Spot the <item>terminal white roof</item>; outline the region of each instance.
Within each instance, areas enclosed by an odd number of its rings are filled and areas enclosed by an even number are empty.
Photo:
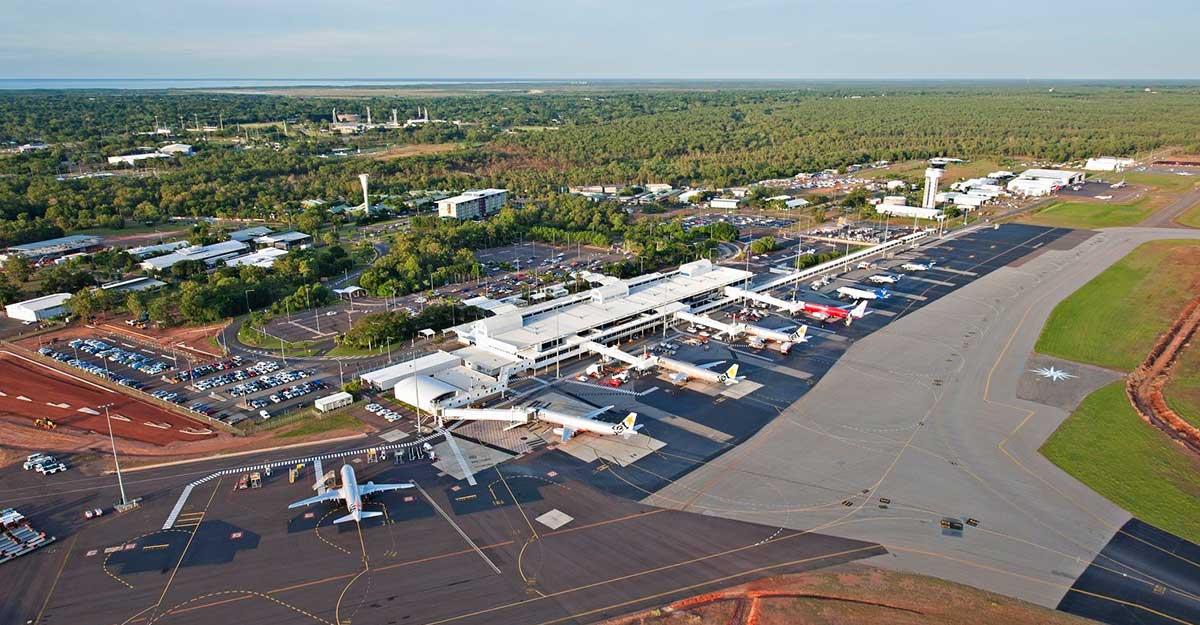
[[[462,359],[446,352],[440,351],[413,360],[405,361],[372,371],[361,374],[360,379],[364,382],[385,390],[392,388],[400,379],[417,374],[434,372],[460,364]]]
[[[460,335],[480,335],[518,350],[533,346],[565,336],[581,334],[586,336],[593,329],[668,306],[703,293],[745,280],[752,274],[743,270],[714,265],[705,260],[682,265],[678,271],[667,275],[651,274],[630,280],[614,280],[590,291],[550,301],[515,312],[510,312],[456,327],[454,331]]]
[[[232,255],[247,249],[248,245],[239,241],[225,241],[205,246],[194,246],[178,250],[169,254],[148,259],[140,263],[144,268],[153,270],[166,269],[180,262],[191,260],[209,261],[220,257]]]
[[[424,375],[417,375],[402,379],[394,386],[394,395],[396,399],[404,403],[430,412],[434,410],[437,400],[456,394],[461,389],[446,382]]]
[[[1058,181],[1065,184],[1078,177],[1082,176],[1082,172],[1063,170],[1044,169],[1035,168],[1024,171],[1020,174],[1019,178],[1024,179],[1044,179]]]

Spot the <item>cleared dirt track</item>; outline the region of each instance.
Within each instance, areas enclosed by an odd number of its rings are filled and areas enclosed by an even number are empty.
[[[200,422],[171,412],[86,379],[82,373],[78,375],[65,373],[26,357],[7,351],[0,351],[0,409],[0,416],[22,420],[27,424],[40,417],[51,418],[58,426],[107,433],[107,426],[102,405],[110,404],[114,436],[162,446],[177,441],[195,441],[213,437],[217,434]]]

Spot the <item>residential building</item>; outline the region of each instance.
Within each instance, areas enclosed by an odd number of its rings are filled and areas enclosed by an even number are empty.
[[[507,201],[507,189],[489,189],[468,191],[454,197],[443,199],[437,202],[439,217],[462,219],[477,219],[484,218],[499,211]]]

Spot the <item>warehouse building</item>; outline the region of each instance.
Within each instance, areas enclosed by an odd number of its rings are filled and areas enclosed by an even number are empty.
[[[288,254],[287,250],[269,247],[244,255],[231,258],[225,260],[225,265],[230,267],[247,266],[254,266],[264,268],[271,268],[277,259]]]
[[[271,234],[274,231],[270,228],[265,226],[257,226],[234,231],[229,233],[229,239],[236,241],[247,242],[260,237]]]
[[[1044,169],[1029,169],[1022,173],[1007,184],[1007,190],[1012,194],[1027,196],[1041,196],[1048,195],[1065,186],[1082,183],[1085,178],[1085,173],[1076,171]]]
[[[715,209],[722,209],[735,210],[741,207],[742,201],[740,198],[714,198],[709,201],[709,207]]]
[[[210,267],[222,260],[232,258],[247,250],[248,246],[244,243],[239,241],[225,241],[209,245],[187,247],[168,254],[147,259],[140,263],[141,267],[148,271],[158,271],[165,270],[181,262],[188,261],[203,261]]]
[[[159,254],[172,252],[190,246],[189,242],[185,240],[152,245],[135,247],[127,249],[128,253],[140,259],[150,256]]]
[[[1100,171],[1119,172],[1131,166],[1135,163],[1134,159],[1113,157],[1109,156],[1102,156],[1088,159],[1084,167],[1085,170],[1092,171]]]
[[[916,218],[930,220],[942,219],[943,214],[940,209],[909,206],[902,204],[888,204],[884,203],[876,206],[878,213],[898,217]]]
[[[507,201],[507,189],[489,189],[468,191],[456,196],[437,201],[439,217],[452,218],[461,220],[484,218],[499,211]]]
[[[321,412],[327,412],[341,408],[352,404],[354,400],[353,396],[347,392],[339,392],[331,395],[319,398],[314,401],[314,408]]]
[[[253,240],[260,246],[271,247],[281,250],[287,250],[306,247],[310,244],[312,239],[311,235],[296,231],[286,231],[288,232],[274,233],[258,237]]]
[[[134,278],[112,282],[102,285],[100,289],[116,292],[122,292],[124,293],[151,290],[156,289],[166,285],[165,282],[146,277],[138,277]]]
[[[59,293],[6,305],[6,313],[8,317],[27,322],[35,322],[60,316],[66,312],[66,305],[72,296],[70,293]]]
[[[20,255],[32,260],[38,260],[61,257],[68,254],[86,251],[100,247],[101,241],[100,237],[89,235],[72,235],[63,237],[13,246],[6,249],[4,254],[0,256],[0,260],[5,260],[14,255]]]

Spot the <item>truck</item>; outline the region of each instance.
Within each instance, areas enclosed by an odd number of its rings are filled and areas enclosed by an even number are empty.
[[[630,379],[630,375],[627,369],[612,376],[614,380],[616,380],[622,383],[627,383]]]
[[[586,375],[597,378],[603,377],[605,373],[605,368],[602,364],[596,363],[595,364],[589,365],[585,371]]]

